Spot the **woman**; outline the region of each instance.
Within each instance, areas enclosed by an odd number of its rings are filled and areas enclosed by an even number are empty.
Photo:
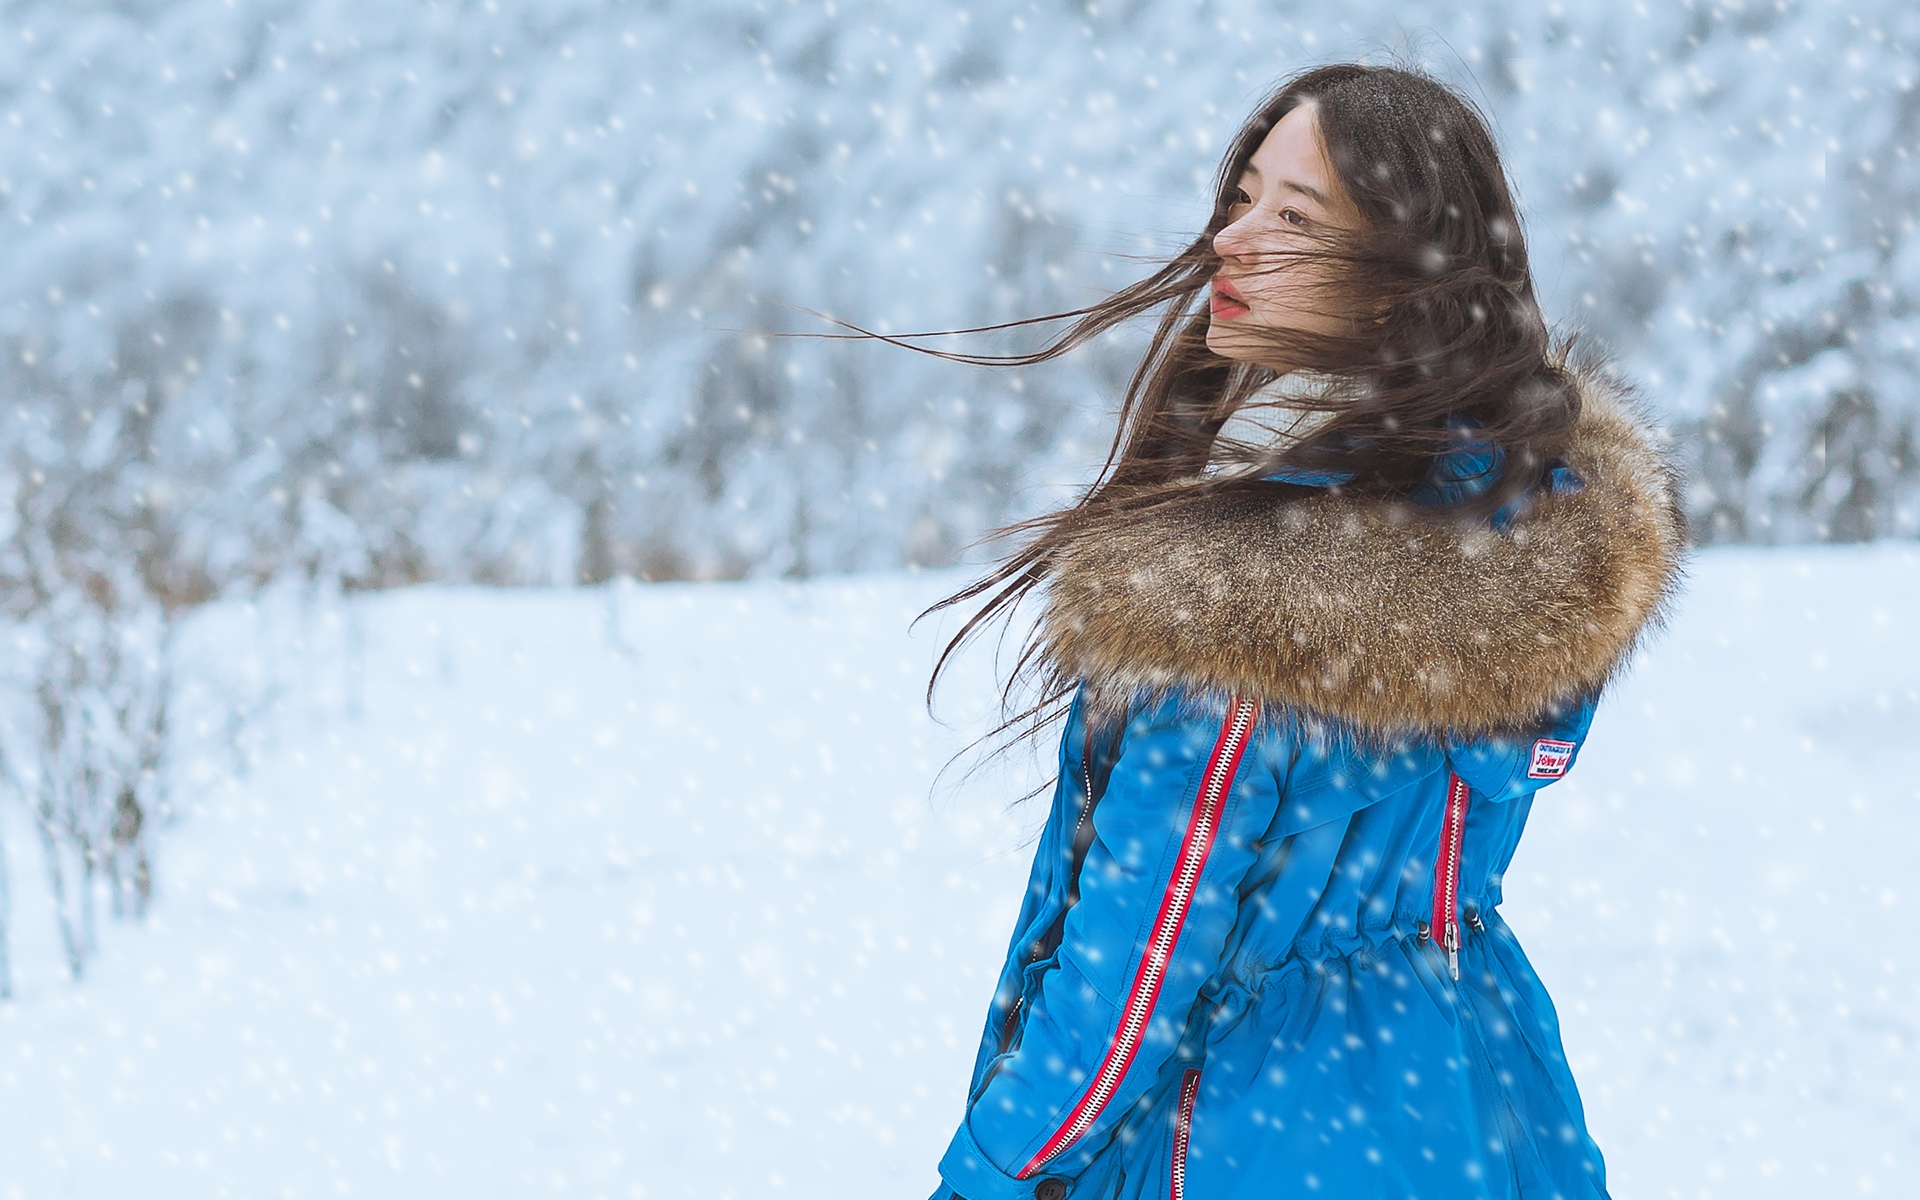
[[[1519,223],[1492,138],[1471,105],[1436,81],[1404,69],[1337,64],[1288,80],[1250,117],[1221,166],[1216,211],[1203,236],[1159,273],[1092,310],[1040,358],[1059,353],[1131,315],[1167,306],[1131,386],[1107,470],[1079,504],[1026,526],[1037,535],[991,576],[942,604],[989,597],[952,646],[1044,584],[1045,609],[1022,663],[1047,700],[1009,723],[1035,729],[1067,705],[1052,807],[983,1035],[964,1115],[940,1166],[939,1200],[1287,1197],[1601,1197],[1607,1193],[1548,997],[1498,910],[1502,878],[1535,794],[1572,769],[1600,692],[1675,589],[1685,539],[1672,472],[1618,385],[1553,342],[1536,302]]]

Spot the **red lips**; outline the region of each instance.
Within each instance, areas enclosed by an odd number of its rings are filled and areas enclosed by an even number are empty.
[[[1250,307],[1236,288],[1224,276],[1215,276],[1211,281],[1212,293],[1210,301],[1210,311],[1213,317],[1224,319],[1232,319],[1250,312]]]

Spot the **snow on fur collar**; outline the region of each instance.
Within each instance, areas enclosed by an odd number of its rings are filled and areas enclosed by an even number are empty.
[[[1592,367],[1573,368],[1583,407],[1564,457],[1585,485],[1576,491],[1542,495],[1504,532],[1424,521],[1391,503],[1325,494],[1283,501],[1242,489],[1216,492],[1148,513],[1120,528],[1068,544],[1055,561],[1040,631],[1045,652],[1066,677],[1085,679],[1094,708],[1118,713],[1132,700],[1171,688],[1241,694],[1379,734],[1483,735],[1522,730],[1564,706],[1597,692],[1623,664],[1645,630],[1658,623],[1679,582],[1686,539],[1675,470],[1648,430],[1627,390]]]

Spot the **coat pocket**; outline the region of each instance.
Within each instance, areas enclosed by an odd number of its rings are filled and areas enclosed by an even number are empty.
[[[1173,1200],[1184,1200],[1186,1165],[1194,1109],[1198,1095],[1201,1072],[1197,1069],[1189,1069],[1182,1075],[1174,1123],[1172,1152],[1170,1160],[1169,1197]]]

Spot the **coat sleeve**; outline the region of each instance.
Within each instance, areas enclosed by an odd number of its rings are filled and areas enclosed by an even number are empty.
[[[1080,747],[1084,746],[1083,699],[1076,693],[1068,713],[1061,740],[1053,800],[1035,852],[1028,883],[979,1044],[967,1094],[976,1095],[1001,1047],[1001,1042],[1033,957],[1031,952],[1065,898],[1072,851],[1073,827],[1080,806],[1081,784]]]
[[[946,1188],[967,1200],[1028,1200],[1045,1179],[1071,1180],[1091,1162],[1117,1123],[1151,1085],[1162,1062],[1174,1051],[1200,988],[1217,969],[1238,913],[1239,888],[1280,805],[1281,774],[1258,746],[1258,705],[1242,700],[1198,715],[1174,698],[1138,713],[1127,729],[1108,784],[1092,813],[1094,836],[1079,874],[1079,897],[1065,917],[1059,950],[1031,989],[1016,1047],[998,1059],[972,1100],[940,1166]]]

